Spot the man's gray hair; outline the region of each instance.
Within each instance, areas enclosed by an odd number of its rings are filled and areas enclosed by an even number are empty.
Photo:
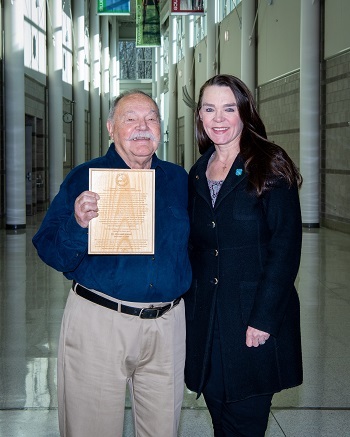
[[[156,103],[152,97],[148,94],[142,91],[137,89],[132,89],[134,90],[129,90],[122,93],[117,97],[115,99],[110,109],[108,117],[108,121],[109,121],[114,124],[114,116],[116,108],[121,100],[125,97],[137,94],[148,97],[154,103],[156,110],[157,116],[160,122],[160,113],[158,105]]]

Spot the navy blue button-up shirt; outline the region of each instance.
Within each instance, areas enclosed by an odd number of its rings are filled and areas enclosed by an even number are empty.
[[[88,229],[80,227],[74,216],[74,201],[81,193],[89,189],[89,168],[129,168],[116,151],[112,143],[106,155],[87,162],[73,169],[63,182],[46,215],[39,230],[33,238],[33,242],[41,259],[55,269],[62,272],[69,279],[73,279],[85,287],[97,290],[118,299],[137,302],[165,302],[173,300],[186,292],[191,283],[191,271],[187,251],[189,231],[189,222],[187,210],[187,194],[188,176],[183,168],[174,164],[160,160],[154,154],[151,168],[155,170],[155,248],[154,255],[88,255]]]

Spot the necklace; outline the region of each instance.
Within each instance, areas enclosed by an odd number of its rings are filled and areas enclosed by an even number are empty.
[[[225,171],[226,171],[227,167],[227,162],[224,162],[222,161],[218,158],[217,157],[218,161],[222,164],[222,170]]]
[[[217,160],[222,164],[222,171],[226,172],[228,165],[228,161],[229,163],[232,159],[232,162],[234,161],[238,154],[238,152],[233,156],[233,160],[232,157],[228,158],[225,162],[220,160],[218,156],[217,152],[215,152],[215,156],[214,157],[216,156]],[[232,165],[232,163],[230,164]]]

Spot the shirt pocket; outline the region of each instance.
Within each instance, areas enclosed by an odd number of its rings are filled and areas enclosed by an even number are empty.
[[[175,245],[188,245],[189,229],[189,218],[187,209],[182,207],[176,206],[169,206],[170,213],[170,217],[168,229],[168,235],[170,235]]]

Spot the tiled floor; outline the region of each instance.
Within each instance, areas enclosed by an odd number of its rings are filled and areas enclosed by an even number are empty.
[[[56,358],[59,327],[69,285],[62,275],[44,265],[38,258],[30,241],[41,216],[30,219],[26,231],[16,232],[0,230],[0,437],[58,437],[56,387]],[[324,229],[304,232],[302,261],[297,284],[301,300],[305,383],[300,387],[275,395],[266,437],[341,437],[350,435],[350,235]],[[186,391],[179,435],[183,437],[212,436],[210,418],[202,398],[196,402],[194,394]],[[124,436],[133,436],[130,406],[127,402]]]

